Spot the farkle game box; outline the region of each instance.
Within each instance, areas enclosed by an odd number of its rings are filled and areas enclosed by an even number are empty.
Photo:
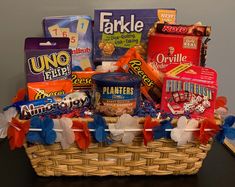
[[[116,60],[123,55],[124,55],[127,50],[135,45],[147,42],[148,34],[149,30],[153,25],[154,22],[164,22],[175,23],[176,19],[176,9],[137,9],[135,10],[95,10],[94,21],[94,61],[112,60]]]

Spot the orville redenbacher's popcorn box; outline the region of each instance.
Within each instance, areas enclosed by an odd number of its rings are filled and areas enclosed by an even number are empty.
[[[174,64],[168,66],[166,70],[167,72],[164,78],[163,84],[161,106],[161,110],[164,110],[165,112],[169,112],[177,116],[188,114],[195,118],[212,117],[214,116],[214,111],[215,103],[217,92],[217,74],[215,70],[208,68],[204,68],[187,64],[182,64],[180,65]]]
[[[199,66],[200,64],[200,54],[202,43],[202,37],[200,36],[190,36],[186,35],[170,34],[161,34],[157,33],[149,37],[148,48],[147,62],[151,64],[154,68],[155,67],[164,73],[168,65],[173,64],[179,64],[190,63],[188,64]]]
[[[176,19],[176,10],[174,9],[128,9],[130,10],[125,9],[121,10],[95,10],[94,19],[94,60],[97,61],[113,60],[116,61],[120,57],[126,53],[128,49],[136,45],[139,45],[147,42],[149,29],[153,26],[155,22],[162,22],[175,23]]]

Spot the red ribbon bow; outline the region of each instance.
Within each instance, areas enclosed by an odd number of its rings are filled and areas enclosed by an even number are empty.
[[[157,121],[152,121],[150,116],[147,116],[145,119],[143,132],[144,140],[144,145],[148,146],[147,145],[147,143],[151,141],[153,141],[154,137],[153,139],[153,131],[146,131],[146,129],[153,129],[154,127],[159,125],[159,122]]]
[[[79,148],[84,150],[84,149],[88,148],[91,142],[91,138],[90,133],[88,128],[87,123],[78,121],[73,121],[73,124],[72,129],[79,129],[82,131],[74,131],[75,137],[75,141]]]
[[[12,100],[13,103],[24,100],[26,93],[26,89],[24,88],[22,88],[18,90],[16,95]]]
[[[16,118],[12,118],[12,120],[8,129],[8,137],[11,150],[15,150],[13,149],[22,147],[23,143],[24,143],[25,137],[29,130],[30,124],[29,120],[25,121],[20,121],[20,120]]]
[[[199,127],[200,129],[199,131],[195,131],[194,134],[195,138],[199,140],[201,144],[207,144],[211,138],[215,136],[220,129],[220,127],[216,124],[215,120],[210,118],[207,118],[205,119],[199,123]],[[208,130],[208,131],[206,130],[207,128]]]

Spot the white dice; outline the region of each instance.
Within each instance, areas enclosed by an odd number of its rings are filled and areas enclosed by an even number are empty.
[[[197,96],[196,99],[198,103],[201,103],[203,100],[204,99],[200,96]]]
[[[200,104],[196,106],[195,111],[198,113],[203,113],[205,111],[205,107],[201,104]]]
[[[211,105],[210,101],[208,100],[204,100],[202,103],[202,104],[205,108],[209,108]]]
[[[185,112],[189,112],[192,113],[194,111],[195,107],[196,106],[192,103],[184,103],[184,110]]]

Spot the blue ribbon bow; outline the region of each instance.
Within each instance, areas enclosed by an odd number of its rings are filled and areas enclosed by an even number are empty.
[[[232,127],[235,121],[235,116],[229,116],[227,117],[226,117],[222,126],[221,127],[221,128],[220,132],[216,135],[216,139],[221,143],[223,143],[226,136],[228,139],[235,140],[235,128],[233,127]]]
[[[30,131],[27,135],[26,137],[28,142],[33,143],[49,144],[53,144],[55,142],[56,138],[56,133],[53,129],[54,125],[53,120],[48,117],[45,117],[42,121],[39,117],[35,116],[36,117],[31,118],[30,123],[30,128],[33,128],[42,129],[42,131]]]
[[[160,125],[153,128],[153,136],[155,140],[162,138],[165,138],[170,139],[170,133],[171,133],[170,131],[166,131],[166,129],[172,129],[173,127],[170,121],[168,120],[164,120],[160,122]]]
[[[107,126],[106,122],[102,116],[98,115],[94,115],[94,120],[93,122],[89,122],[88,125],[89,129],[94,129],[96,130],[91,132],[91,133],[93,137],[94,137],[97,142],[104,142],[110,144],[113,142],[108,138],[108,134],[110,134],[104,129],[108,129],[108,126]]]

